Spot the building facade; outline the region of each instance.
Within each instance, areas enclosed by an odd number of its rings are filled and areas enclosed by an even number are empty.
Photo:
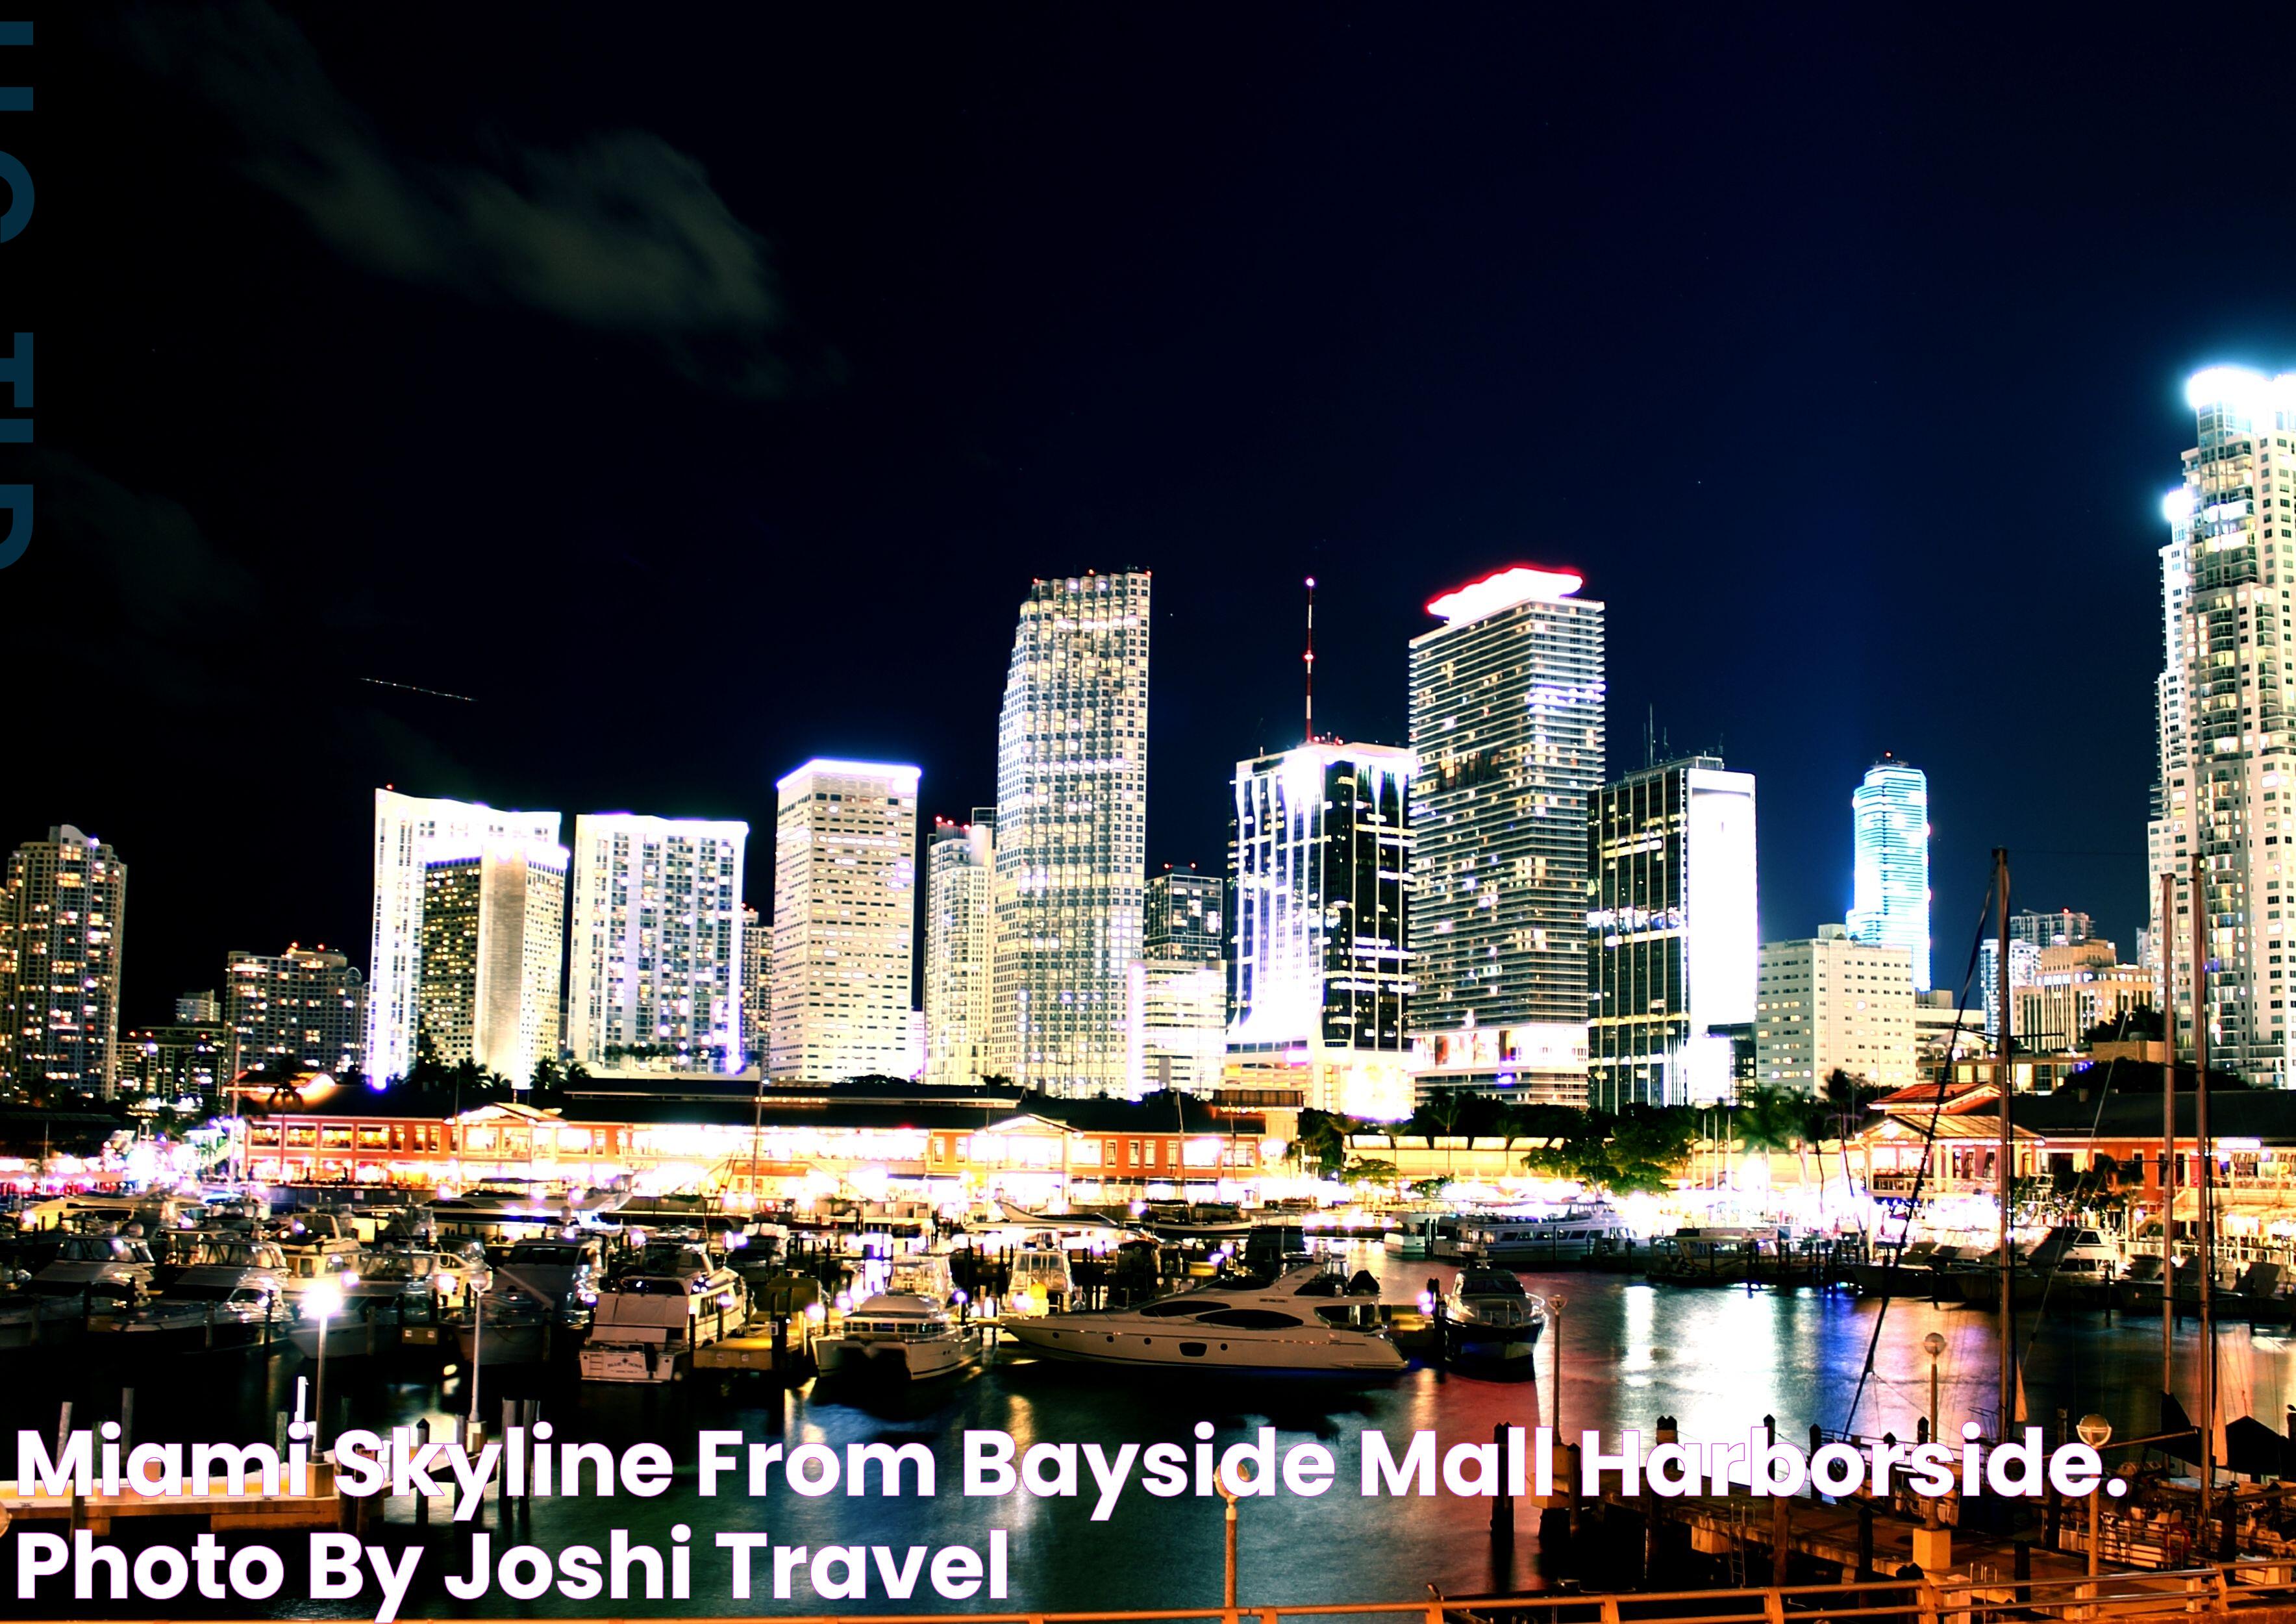
[[[27,1092],[70,1089],[112,1097],[116,1065],[127,866],[113,849],[69,824],[52,827],[45,840],[24,842],[11,853],[0,899],[0,1086]]]
[[[1407,932],[1412,880],[1411,789],[1417,759],[1409,750],[1319,741],[1239,763],[1235,771],[1229,888],[1233,899],[1228,977],[1229,1071],[1240,1080],[1298,1087],[1310,1108],[1394,1120],[1414,1107],[1407,1004],[1413,985]]]
[[[316,1070],[352,1080],[366,1071],[364,1049],[368,1026],[368,990],[360,971],[340,951],[291,946],[278,955],[234,949],[226,955],[224,974],[224,1015],[234,1036],[237,1070]]]
[[[498,811],[476,803],[410,796],[382,788],[374,791],[373,938],[367,972],[367,1034],[364,1058],[368,1074],[379,1084],[404,1077],[414,1061],[421,985],[421,917],[425,865],[440,849],[462,849],[492,839],[555,847],[559,843],[560,815],[554,812]]]
[[[1759,949],[1756,991],[1756,1067],[1759,1084],[1804,1094],[1823,1093],[1826,1079],[1836,1069],[1886,1090],[1909,1087],[1915,1079],[1915,997],[1907,948],[1855,942],[1841,925],[1825,925],[1815,939],[1766,943]]]
[[[2160,759],[2148,841],[2152,939],[2173,980],[2161,1007],[2171,1011],[2172,1038],[2189,1051],[2194,1035],[2193,886],[2201,875],[2204,957],[2211,963],[2205,1009],[2210,1063],[2267,1087],[2296,1087],[2291,1059],[2296,999],[2296,863],[2284,857],[2295,833],[2286,805],[2296,790],[2296,627],[2286,605],[2296,579],[2296,371],[2273,378],[2240,367],[2213,367],[2190,380],[2186,399],[2195,414],[2195,442],[2182,454],[2183,480],[2162,504],[2170,535],[2161,553],[2165,661],[2156,689]],[[2160,916],[2162,878],[2175,881],[2174,917]]]
[[[776,991],[767,1074],[778,1079],[819,1081],[868,1075],[905,1077],[912,1062],[909,1026],[914,956],[919,770],[902,765],[815,759],[779,780],[775,850],[773,974]]]
[[[570,853],[562,846],[493,841],[461,852],[443,851],[426,864],[418,1016],[441,1062],[451,1066],[468,1059],[523,1087],[530,1084],[538,1061],[557,1062],[561,1051],[562,978]]]
[[[2120,1028],[2135,1012],[2153,1008],[2154,987],[2151,972],[2139,965],[2119,963],[2113,942],[2093,937],[2079,944],[2040,948],[2028,985],[2012,992],[2012,1030],[2021,1048],[2063,1052],[2086,1046],[2088,1033],[2103,1024]]]
[[[1227,1059],[1226,1039],[1228,996],[1226,972],[1219,964],[1198,964],[1182,959],[1138,959],[1130,966],[1128,1006],[1128,1095],[1133,1098],[1166,1089],[1206,1097],[1218,1090]]]
[[[1853,797],[1853,902],[1848,915],[1849,935],[1859,943],[1903,948],[1908,955],[1915,991],[1931,989],[1929,826],[1926,776],[1921,770],[1887,754],[1868,770]]]
[[[1978,997],[1983,1008],[1983,1029],[1989,1042],[2000,1030],[2000,996],[1999,945],[1997,938],[1980,941],[1977,960]],[[2008,982],[2013,1001],[2020,991],[2036,984],[2044,949],[2036,945],[2013,937],[2008,945]]]
[[[1021,611],[1000,717],[990,1056],[994,1072],[1059,1097],[1122,1094],[1128,1087],[1128,974],[1143,947],[1151,578],[1144,571],[1035,581]]]
[[[1411,1026],[1423,1064],[1421,1087],[1471,1087],[1576,1104],[1585,1101],[1588,1006],[1586,939],[1588,808],[1605,777],[1604,611],[1603,603],[1577,596],[1583,578],[1572,572],[1515,568],[1439,596],[1427,606],[1444,624],[1410,642],[1410,737],[1417,765],[1410,817],[1415,852],[1407,928],[1414,956]]]
[[[1152,960],[1182,962],[1198,964],[1220,964],[1227,950],[1223,882],[1218,877],[1198,873],[1193,865],[1184,870],[1168,866],[1146,879],[1143,956]]]
[[[994,944],[995,808],[974,808],[970,822],[962,824],[937,819],[927,845],[927,939],[924,979],[925,1080],[938,1086],[963,1086],[989,1075],[988,1032],[992,1001],[992,956]]]
[[[174,1024],[131,1029],[121,1036],[117,1053],[117,1088],[122,1095],[144,1095],[172,1100],[196,1099],[210,1105],[218,1103],[237,1073],[235,1037],[231,1028],[221,1021],[179,1021]]]
[[[1718,758],[1696,757],[1648,767],[1603,787],[1590,815],[1588,942],[1590,983],[1588,1102],[1611,1112],[1628,1103],[1702,1104],[1733,1096],[1735,1079],[1727,1028],[1753,1021],[1758,947],[1755,781],[1751,774],[1728,772]]]
[[[2009,933],[2013,941],[2024,941],[2037,947],[2075,947],[2089,941],[2097,936],[2091,915],[2071,910],[2013,913],[2009,920]]]
[[[742,1020],[744,1069],[754,1066],[761,1070],[767,1065],[770,1048],[772,944],[770,928],[761,921],[757,909],[745,904],[740,910],[741,959],[742,985]]]
[[[747,824],[611,813],[578,816],[574,849],[566,1050],[590,1069],[627,1062],[663,1070],[730,1072],[741,1070],[740,906]]]

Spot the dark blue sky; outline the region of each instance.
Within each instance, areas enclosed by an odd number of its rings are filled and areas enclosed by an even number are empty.
[[[1297,739],[1299,578],[1319,577],[1319,721],[1350,736],[1401,742],[1406,642],[1435,592],[1515,561],[1573,565],[1610,605],[1612,763],[1638,763],[1644,719],[1760,777],[1765,933],[1801,934],[1847,906],[1849,790],[1884,748],[1931,772],[1939,982],[1957,978],[1995,843],[2012,848],[2021,902],[2088,908],[2134,949],[2158,659],[2157,504],[2192,431],[2181,382],[2203,363],[2296,367],[2296,204],[2282,175],[2289,8],[2215,9],[2207,31],[2080,14],[1558,8],[695,8],[672,21],[624,9],[270,7],[80,8],[37,47],[38,216],[11,259],[16,325],[40,331],[39,533],[0,588],[18,741],[0,797],[10,841],[67,819],[116,842],[131,863],[127,1013],[146,1019],[239,946],[367,939],[367,791],[376,783],[518,805],[749,817],[751,899],[768,898],[773,778],[811,753],[914,759],[936,812],[993,800],[995,718],[1015,610],[1030,576],[1143,565],[1157,573],[1150,763],[1152,857],[1219,865],[1233,761]],[[362,685],[366,676],[471,696],[466,704]]]

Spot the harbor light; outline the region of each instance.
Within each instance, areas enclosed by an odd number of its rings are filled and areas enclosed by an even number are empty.
[[[2087,1544],[2087,1571],[2091,1579],[2099,1576],[2101,1554],[2101,1505],[2103,1484],[2101,1478],[2090,1493],[2089,1522]],[[2112,1429],[2108,1420],[2101,1415],[2093,1412],[2084,1415],[2077,1424],[2076,1432],[2083,1443],[2100,1451],[2111,1439]]]

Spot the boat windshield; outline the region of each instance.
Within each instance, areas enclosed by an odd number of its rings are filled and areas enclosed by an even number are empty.
[[[1495,1269],[1472,1268],[1463,1271],[1459,1278],[1457,1289],[1461,1296],[1508,1296],[1522,1298],[1529,1294],[1519,1278],[1511,1273]]]

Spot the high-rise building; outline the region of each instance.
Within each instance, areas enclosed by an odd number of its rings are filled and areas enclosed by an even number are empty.
[[[1135,960],[1128,975],[1128,1093],[1134,1097],[1165,1090],[1205,1096],[1215,1094],[1221,1084],[1226,1056],[1227,980],[1222,965],[1175,958]]]
[[[742,1070],[740,906],[747,823],[609,813],[577,816],[574,851],[566,1050],[586,1067],[632,1065],[642,1069],[732,1073]]]
[[[562,978],[569,854],[564,847],[496,841],[456,851],[444,847],[426,865],[421,935],[420,1021],[443,1064],[471,1060],[522,1088],[530,1085],[537,1061],[557,1062],[561,1051]]]
[[[2119,964],[2113,942],[2093,937],[2082,943],[2041,947],[2029,984],[2012,992],[2012,1030],[2021,1048],[2039,1052],[2062,1052],[2084,1046],[2093,1029],[2109,1025],[2126,1032],[2125,1021],[2136,1012],[2152,1008],[2153,979],[2141,965]]]
[[[269,955],[238,949],[227,953],[224,974],[225,1016],[234,1035],[239,1070],[317,1070],[348,1081],[364,1073],[369,992],[359,971],[342,952],[291,945],[283,953]]]
[[[2288,807],[2296,782],[2296,619],[2290,608],[2296,567],[2296,371],[2269,378],[2244,368],[2218,366],[2195,374],[2186,390],[2197,420],[2194,444],[2183,453],[2183,480],[2162,504],[2170,536],[2161,553],[2165,661],[2157,689],[2160,763],[2149,834],[2151,927],[2157,956],[2173,968],[2173,987],[2161,1006],[2171,1011],[2172,1036],[2189,1050],[2194,1025],[2192,890],[2196,866],[2202,875],[2210,1064],[2267,1087],[2296,1087],[2292,1018],[2296,1009],[2296,825]],[[2159,917],[2162,876],[2175,879],[2174,919]]]
[[[990,1072],[988,1039],[991,1005],[995,808],[980,808],[965,824],[937,820],[927,846],[926,960],[923,981],[926,1082],[944,1086],[971,1085]]]
[[[2024,941],[2038,947],[2076,947],[2095,939],[2096,933],[2091,915],[2068,909],[2051,912],[2012,913],[2009,921],[2009,933],[2013,941]]]
[[[1413,986],[1406,932],[1412,881],[1411,784],[1417,760],[1407,749],[1320,741],[1238,763],[1234,779],[1234,833],[1230,855],[1233,942],[1229,964],[1229,1069],[1242,1080],[1298,1087],[1310,1108],[1392,1120],[1409,1115],[1414,1104],[1406,1004]]]
[[[1983,1029],[1989,1041],[1998,1034],[2000,1016],[1999,952],[1997,939],[1988,938],[1979,942],[1976,972],[1983,1013]],[[2013,936],[2008,946],[2008,980],[2013,999],[2019,991],[2037,985],[2044,948]]]
[[[493,840],[554,846],[559,843],[560,815],[555,812],[497,811],[481,804],[414,797],[382,789],[375,792],[373,935],[368,969],[365,1070],[378,1084],[404,1077],[414,1061],[421,980],[421,916],[425,865],[437,851]]]
[[[1729,772],[1717,758],[1695,757],[1647,767],[1603,788],[1590,816],[1590,906],[1587,916],[1591,996],[1589,1103],[1612,1112],[1628,1103],[1697,1104],[1733,1096],[1734,1079],[1731,1036],[1716,1030],[1753,1021],[1758,947],[1755,780],[1751,774]]]
[[[773,930],[775,1001],[768,1073],[776,1079],[828,1081],[865,1075],[912,1076],[909,1025],[914,957],[919,769],[910,766],[816,759],[786,775],[778,783]]]
[[[45,840],[25,842],[11,853],[0,900],[0,1086],[29,1092],[62,1088],[112,1095],[116,1061],[127,866],[112,849],[69,824],[52,827]]]
[[[179,996],[175,1001],[175,1016],[176,1023],[186,1025],[214,1024],[223,1021],[222,1004],[215,989],[211,988]]]
[[[236,1046],[232,1029],[221,1021],[178,1021],[173,1024],[131,1029],[122,1034],[117,1049],[116,1084],[119,1093],[176,1100],[192,1097],[212,1105],[222,1103],[222,1093],[237,1074]]]
[[[1757,971],[1756,1066],[1759,1084],[1806,1094],[1823,1093],[1827,1079],[1837,1070],[1886,1090],[1909,1087],[1915,1082],[1915,1038],[1910,951],[1903,947],[1868,945],[1850,939],[1844,926],[1821,925],[1817,939],[1767,943],[1760,947]]]
[[[772,949],[770,928],[763,923],[755,908],[744,904],[740,914],[741,962],[742,975],[742,1027],[745,1068],[757,1067],[763,1074],[769,1055],[772,998],[771,988]]]
[[[1587,817],[1605,774],[1604,610],[1602,603],[1576,596],[1583,579],[1573,572],[1514,567],[1439,596],[1427,606],[1444,624],[1410,642],[1410,739],[1418,761],[1410,817],[1415,848],[1408,918],[1415,984],[1410,1025],[1423,1063],[1420,1087],[1497,1090],[1531,1099],[1583,1103],[1587,1070]]]
[[[1222,964],[1227,947],[1224,927],[1223,882],[1217,877],[1198,873],[1193,865],[1184,870],[1168,867],[1148,877],[1145,883],[1143,956],[1148,959],[1205,964]]]
[[[1151,578],[1144,571],[1035,581],[1021,610],[1000,717],[990,1055],[992,1071],[1059,1096],[1121,1095],[1128,1087],[1128,969],[1141,954],[1144,880]]]
[[[1926,992],[1931,987],[1930,950],[1929,825],[1926,775],[1887,753],[1868,770],[1853,797],[1853,902],[1847,919],[1849,938],[1861,943],[1902,947],[1908,953],[1915,989]]]

